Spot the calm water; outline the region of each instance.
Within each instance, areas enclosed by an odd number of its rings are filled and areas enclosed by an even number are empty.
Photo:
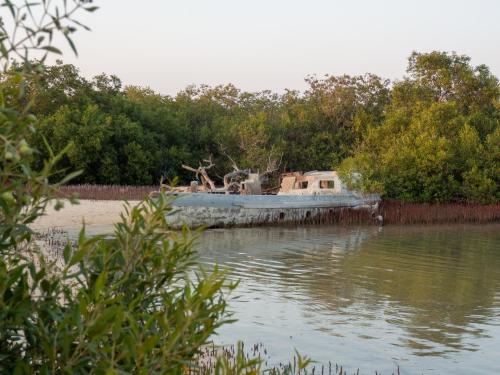
[[[230,304],[239,322],[222,328],[216,342],[229,345],[240,339],[249,344],[263,342],[274,361],[289,360],[295,348],[319,362],[334,361],[354,371],[358,366],[365,374],[378,370],[389,374],[399,365],[403,374],[500,374],[500,225],[472,226],[394,227],[359,227],[256,228],[207,231],[201,238],[198,245],[202,261],[209,265],[217,262],[230,270],[231,277],[242,280]]]

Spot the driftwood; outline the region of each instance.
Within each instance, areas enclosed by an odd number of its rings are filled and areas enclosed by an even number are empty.
[[[204,189],[211,191],[216,191],[215,183],[213,181],[208,175],[207,170],[211,168],[215,165],[212,161],[211,155],[208,159],[204,159],[203,161],[205,165],[200,164],[198,168],[196,169],[186,165],[182,165],[182,168],[196,173],[196,178],[200,180]]]
[[[231,162],[233,169],[233,171],[225,175],[223,180],[226,191],[232,191],[241,192],[241,185],[244,180],[250,175],[251,171],[250,169],[245,169],[243,170],[239,168],[233,158],[225,152],[225,150],[221,145],[221,151]],[[267,181],[271,175],[278,171],[282,161],[283,154],[280,155],[279,158],[273,158],[273,149],[269,152],[268,159],[266,169],[263,173],[258,172],[258,179],[261,184]],[[275,188],[272,189],[274,192]]]
[[[248,178],[251,173],[251,169],[240,169],[234,159],[222,149],[220,150],[231,162],[233,170],[223,176],[223,182],[224,186],[220,188],[216,188],[214,181],[209,176],[207,171],[215,166],[211,156],[207,159],[203,159],[203,165],[200,161],[199,168],[194,168],[188,165],[182,165],[182,168],[195,173],[197,178],[201,183],[201,190],[210,192],[233,193],[242,193],[242,184]],[[273,150],[269,154],[266,169],[263,173],[258,172],[258,180],[261,184],[267,181],[271,175],[275,173],[279,168],[281,164],[282,154],[279,158],[273,158]],[[274,192],[275,188],[272,189]]]
[[[246,169],[242,170],[238,167],[235,161],[226,153],[222,151],[227,158],[232,162],[233,171],[224,175],[223,181],[226,192],[241,192],[241,184],[243,180],[247,178],[251,171],[250,169]]]
[[[278,171],[282,162],[282,160],[283,154],[280,155],[279,160],[276,158],[272,158],[272,149],[269,154],[266,169],[263,173],[259,173],[259,180],[261,184],[267,181],[269,177],[277,171]]]

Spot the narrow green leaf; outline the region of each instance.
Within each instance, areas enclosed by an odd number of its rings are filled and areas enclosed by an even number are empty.
[[[45,50],[49,52],[55,53],[58,54],[62,54],[62,52],[57,48],[53,46],[48,45],[46,46],[40,47],[40,49]]]
[[[2,40],[0,43],[0,52],[4,58],[8,58],[8,52]]]
[[[63,178],[58,184],[59,185],[63,185],[67,183],[77,177],[81,175],[83,172],[84,171],[81,170],[77,171],[70,173]]]
[[[63,253],[63,257],[66,264],[68,264],[69,260],[70,260],[71,252],[71,246],[68,242],[64,248]]]
[[[70,267],[76,264],[82,260],[86,253],[85,249],[78,249],[78,250],[74,252],[68,265]]]
[[[75,45],[71,38],[66,34],[63,34],[65,37],[67,41],[75,55],[76,56],[78,56],[78,53]]]
[[[107,278],[107,272],[103,271],[102,271],[97,278],[93,287],[93,295],[94,299],[97,299],[99,296],[101,292]]]
[[[15,18],[16,15],[14,6],[10,0],[6,0],[3,2],[5,3],[1,5],[4,6],[8,7],[10,12],[11,12],[12,17]]]

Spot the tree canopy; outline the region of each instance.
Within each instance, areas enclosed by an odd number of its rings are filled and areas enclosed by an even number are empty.
[[[389,103],[385,108],[384,120],[381,125],[370,127],[352,155],[344,161],[341,168],[346,176],[355,171],[362,172],[364,189],[382,191],[387,196],[408,201],[425,202],[470,201],[485,203],[498,202],[500,198],[500,160],[499,156],[500,142],[499,82],[483,64],[477,67],[470,66],[470,58],[453,53],[434,52],[426,54],[413,53],[409,58],[408,77],[394,84],[391,90]]]
[[[85,170],[75,182],[88,183],[144,185],[179,177],[182,183],[193,177],[181,168],[182,164],[198,165],[199,161],[211,155],[215,162],[214,177],[219,178],[231,169],[232,159],[241,167],[264,171],[269,160],[280,160],[282,171],[301,171],[339,168],[346,179],[356,171],[362,174],[361,186],[364,190],[381,192],[387,197],[419,202],[469,201],[488,203],[499,201],[500,91],[498,80],[485,65],[472,66],[468,56],[436,51],[428,53],[413,53],[409,58],[406,78],[394,83],[375,75],[306,77],[307,89],[303,92],[289,90],[281,94],[265,91],[253,93],[242,91],[230,84],[219,86],[191,86],[173,96],[161,95],[148,88],[123,85],[118,77],[104,74],[86,80],[75,66],[60,62],[43,70],[41,85],[28,87],[29,96],[35,101],[34,111],[42,121],[33,144],[43,150],[43,138],[47,138],[56,151],[71,143],[76,145],[61,163],[70,170]],[[1,84],[9,86],[9,75],[5,74]]]

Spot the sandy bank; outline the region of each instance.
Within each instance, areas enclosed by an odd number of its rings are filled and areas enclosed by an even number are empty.
[[[45,214],[34,222],[31,226],[34,230],[41,231],[56,227],[63,227],[65,230],[70,229],[76,230],[80,228],[84,222],[89,229],[96,228],[109,228],[120,219],[120,213],[124,211],[124,201],[99,200],[80,200],[79,205],[72,205],[66,201],[64,207],[57,212],[52,206],[48,208]],[[139,203],[139,201],[129,201],[129,204],[133,206]]]

